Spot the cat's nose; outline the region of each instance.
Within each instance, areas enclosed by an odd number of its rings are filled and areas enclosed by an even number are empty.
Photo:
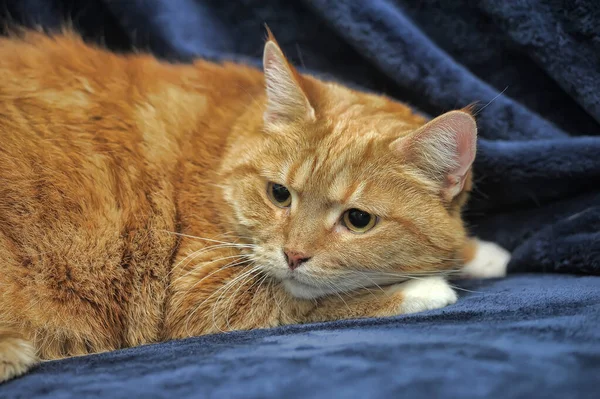
[[[310,256],[304,253],[292,250],[284,249],[284,254],[290,269],[293,270],[300,266],[301,264],[306,262],[310,260]]]

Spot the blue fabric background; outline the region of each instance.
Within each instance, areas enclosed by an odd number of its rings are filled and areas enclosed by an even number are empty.
[[[100,41],[116,51],[144,48],[167,60],[185,62],[199,56],[215,60],[233,59],[259,65],[264,36],[263,23],[268,23],[288,56],[301,69],[403,100],[422,112],[434,115],[478,101],[479,147],[475,170],[477,186],[466,215],[473,232],[513,250],[511,272],[549,272],[600,275],[600,8],[594,0],[554,1],[529,0],[497,1],[374,0],[370,1],[202,0],[5,0],[0,1],[2,21],[55,28],[69,20],[91,41]],[[586,397],[592,397],[600,366],[599,322],[600,278],[534,274],[498,281],[464,283],[479,290],[446,309],[413,316],[221,335],[45,364],[36,373],[0,387],[1,397],[80,397],[96,393],[119,397],[204,397],[210,394],[228,396],[375,396],[403,394],[412,397],[430,397],[437,393],[461,397]]]
[[[149,398],[333,398],[367,398],[376,397],[429,399],[439,397],[474,398],[597,398],[600,369],[600,285],[597,277],[540,274],[513,276],[504,280],[473,281],[461,285],[472,292],[463,292],[457,304],[440,310],[392,318],[337,322],[215,335],[135,348],[109,353],[46,363],[31,374],[0,386],[0,397],[5,398]]]

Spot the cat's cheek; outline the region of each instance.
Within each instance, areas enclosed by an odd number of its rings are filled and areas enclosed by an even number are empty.
[[[290,215],[290,208],[274,208],[271,213],[277,222],[281,224],[286,223]]]

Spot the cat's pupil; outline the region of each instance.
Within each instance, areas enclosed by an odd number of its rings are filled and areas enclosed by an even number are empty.
[[[274,199],[279,202],[282,203],[286,202],[288,200],[290,196],[290,192],[289,191],[285,186],[277,184],[273,184],[272,187],[272,194]]]
[[[351,209],[348,213],[348,219],[352,225],[358,228],[362,228],[367,226],[371,220],[371,216],[369,213],[362,211],[358,209]]]

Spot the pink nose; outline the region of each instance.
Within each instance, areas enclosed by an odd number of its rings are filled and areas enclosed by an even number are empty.
[[[301,264],[306,262],[310,260],[310,256],[304,253],[296,251],[284,249],[284,254],[288,264],[288,265],[292,271],[301,265]]]

